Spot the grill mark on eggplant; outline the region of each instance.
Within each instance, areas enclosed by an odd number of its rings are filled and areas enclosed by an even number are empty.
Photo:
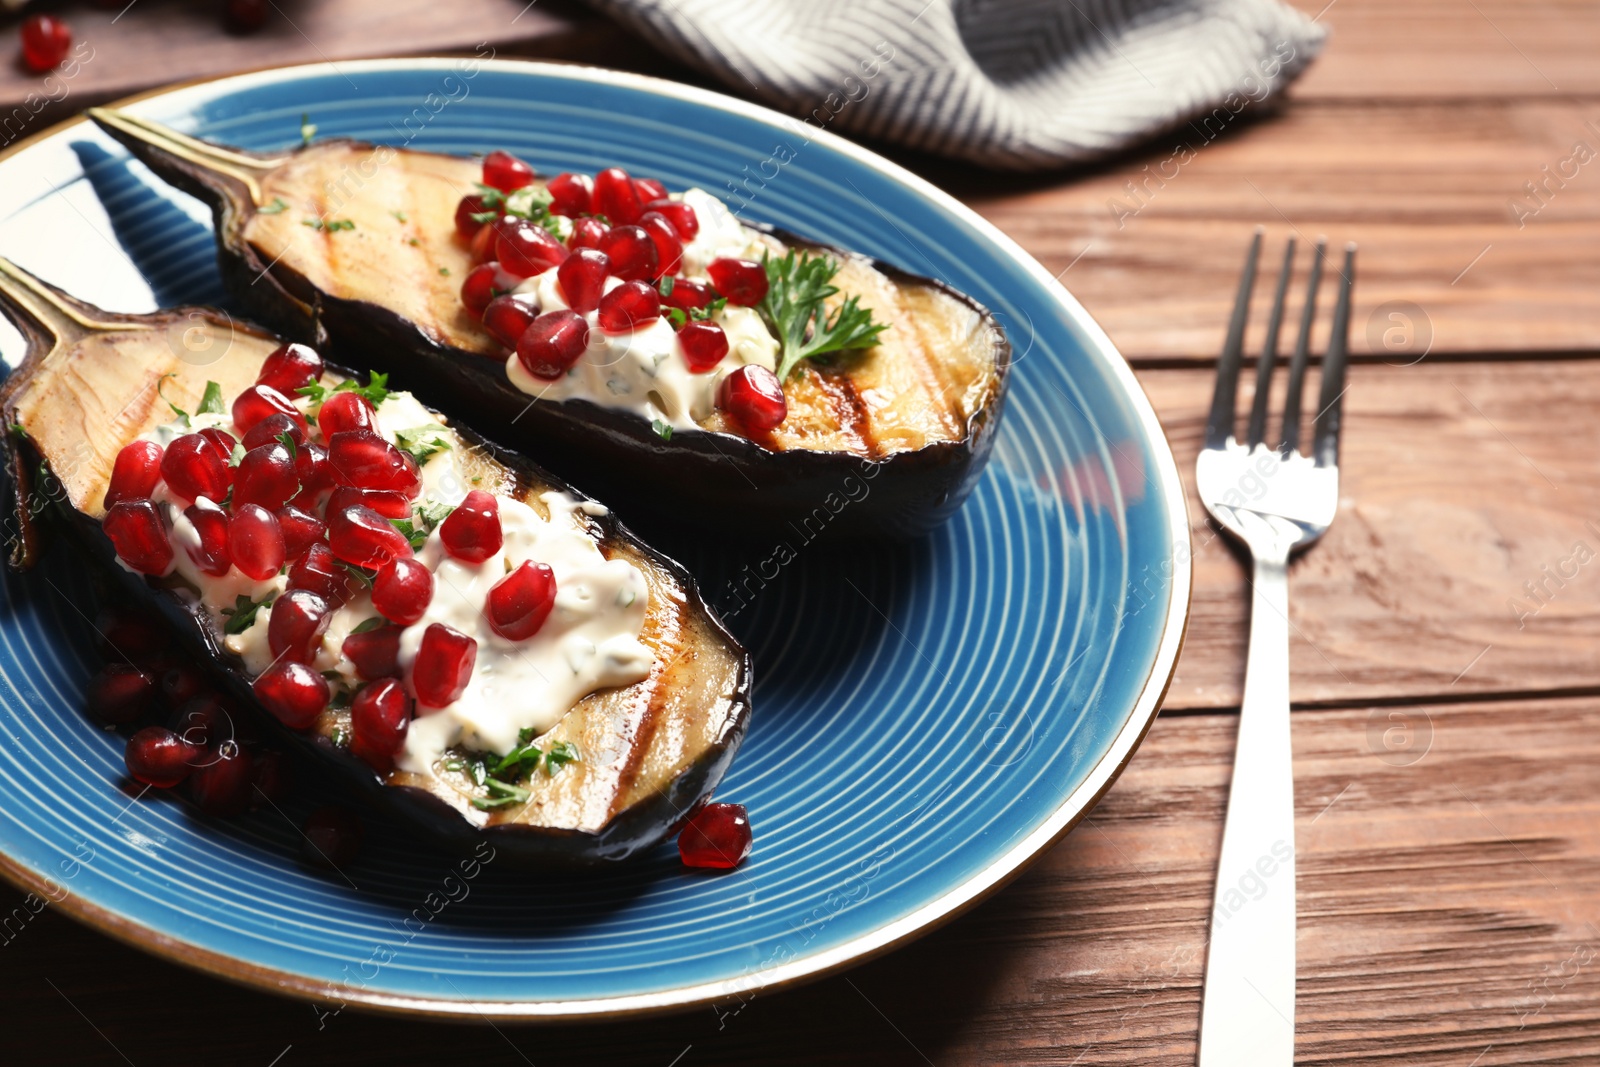
[[[879,450],[872,431],[870,414],[857,384],[848,371],[831,368],[811,367],[810,370],[819,387],[827,398],[835,420],[850,433],[858,450],[865,456],[875,456]]]

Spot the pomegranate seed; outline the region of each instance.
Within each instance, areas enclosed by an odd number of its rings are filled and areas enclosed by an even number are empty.
[[[551,214],[572,217],[591,213],[594,183],[587,175],[561,173],[550,179],[546,186],[552,198],[549,210]]]
[[[236,740],[233,719],[229,712],[213,694],[201,694],[181,701],[170,722],[170,728],[185,741],[199,749],[213,748],[228,740]]]
[[[361,395],[347,391],[334,394],[323,403],[317,417],[318,425],[325,439],[331,440],[333,434],[355,430],[377,430],[376,409]]]
[[[259,701],[286,726],[298,730],[307,728],[315,722],[332,697],[328,680],[310,666],[299,662],[279,661],[271,666],[254,681],[253,690]]]
[[[753,839],[746,809],[742,804],[712,803],[704,806],[691,818],[679,835],[678,844],[681,860],[687,866],[700,868],[729,869],[737,867],[750,853]]]
[[[279,804],[288,794],[292,776],[289,760],[281,753],[270,748],[256,753],[252,780],[252,808]]]
[[[309,494],[314,495],[324,489],[331,487],[334,473],[328,463],[327,450],[313,441],[297,447],[295,458],[296,474],[302,488],[302,495]]]
[[[200,809],[208,815],[220,817],[234,817],[247,811],[252,797],[253,758],[247,749],[233,741],[226,741],[192,768],[189,781],[191,797]]]
[[[557,380],[580,359],[588,345],[589,323],[580,314],[568,308],[544,313],[531,323],[517,342],[517,356],[523,367],[533,376],[545,380]]]
[[[382,616],[401,626],[408,626],[418,621],[426,611],[433,597],[435,579],[427,567],[413,558],[397,558],[389,561],[382,566],[375,577],[371,593],[373,606]]]
[[[372,509],[364,506],[349,506],[339,511],[329,513],[329,544],[334,555],[346,562],[365,568],[374,569],[393,558],[410,556],[412,552],[409,541],[384,517]]]
[[[410,519],[412,511],[412,504],[402,493],[394,491],[369,490],[343,486],[335,489],[328,499],[327,513],[331,515],[352,506],[365,506],[390,519]]]
[[[155,678],[151,673],[126,664],[114,663],[105,666],[91,678],[86,688],[86,706],[89,713],[99,721],[112,725],[121,725],[136,720],[149,709],[156,693]]]
[[[44,73],[57,67],[66,56],[72,41],[72,32],[64,20],[48,15],[33,15],[23,22],[20,31],[23,64],[34,73]]]
[[[485,213],[487,209],[481,196],[474,194],[462,198],[455,212],[454,220],[457,232],[464,240],[471,242],[486,224],[471,216]]]
[[[572,233],[568,240],[568,247],[574,250],[581,248],[599,248],[600,243],[609,229],[607,225],[594,218],[580,218],[574,220]]]
[[[541,313],[540,306],[531,294],[516,294],[496,297],[484,311],[482,320],[486,331],[508,348],[514,348],[519,338]]]
[[[474,267],[468,274],[461,287],[460,296],[463,306],[474,315],[480,316],[491,301],[506,291],[497,287],[496,283],[500,273],[500,267],[497,262],[491,261]]]
[[[287,449],[279,442],[254,448],[247,452],[241,461],[235,475],[233,506],[236,511],[242,504],[257,504],[273,510],[281,507],[299,492],[300,486],[293,459]]]
[[[477,641],[444,623],[433,623],[425,631],[412,668],[412,684],[418,703],[428,707],[443,708],[459,699],[470,681],[477,654]]]
[[[318,542],[309,546],[289,568],[287,589],[303,589],[315,594],[331,605],[338,605],[348,600],[351,592],[349,575],[338,563],[330,547],[326,544]]]
[[[279,527],[284,539],[286,558],[298,558],[314,543],[322,540],[326,532],[326,525],[315,515],[292,504],[277,511]]]
[[[350,430],[336,433],[329,439],[329,461],[337,484],[361,488],[400,492],[414,499],[422,489],[416,461],[372,430]]]
[[[265,418],[244,435],[241,442],[247,451],[274,443],[281,443],[281,439],[286,433],[297,449],[309,441],[306,424],[287,414],[279,412]]]
[[[664,215],[651,211],[641,216],[638,224],[649,236],[655,247],[657,255],[656,275],[668,275],[677,271],[682,261],[683,243],[678,236],[672,224]]]
[[[716,297],[715,291],[707,284],[696,280],[676,277],[668,293],[662,299],[667,306],[678,308],[686,312],[705,309],[710,306]]]
[[[469,563],[481,563],[500,550],[503,544],[503,535],[499,513],[498,498],[482,490],[472,490],[440,525],[439,530],[444,547],[451,556]]]
[[[685,324],[677,335],[683,350],[685,361],[692,373],[706,373],[718,366],[729,351],[729,343],[723,328],[717,323],[702,321]]]
[[[161,463],[161,473],[171,491],[182,499],[191,501],[203,495],[217,502],[225,498],[231,479],[231,471],[225,459],[218,456],[214,445],[198,433],[183,435],[172,442],[163,455]]]
[[[266,385],[287,396],[293,396],[296,390],[322,378],[325,363],[315,350],[304,344],[288,343],[277,348],[266,358],[258,375],[257,384]]]
[[[699,231],[698,218],[693,207],[685,202],[662,198],[650,202],[645,205],[646,212],[654,211],[663,214],[672,225],[679,239],[686,244],[694,240]]]
[[[160,688],[162,696],[171,706],[178,707],[203,696],[210,696],[210,691],[206,677],[193,664],[179,663],[168,667],[160,676]]]
[[[526,278],[538,275],[558,265],[568,255],[568,249],[542,226],[524,219],[505,218],[495,224],[498,235],[495,247],[497,258],[504,273],[517,278]]]
[[[309,863],[326,869],[338,870],[353,860],[360,851],[363,837],[362,824],[358,816],[346,809],[327,804],[313,811],[302,826],[303,841],[302,854]]]
[[[579,248],[558,267],[557,277],[563,296],[570,307],[581,313],[593,311],[599,305],[603,292],[604,283],[609,272],[609,261],[605,254],[594,248]]]
[[[469,247],[471,260],[476,266],[496,259],[499,223],[504,221],[504,215],[494,222],[484,224],[472,238]]]
[[[781,385],[773,372],[756,365],[745,365],[729,373],[719,384],[717,406],[750,430],[769,431],[782,424],[787,415],[787,408]]]
[[[602,171],[595,176],[592,203],[594,213],[605,216],[613,226],[633,224],[643,212],[642,202],[637,189],[623,169],[612,167]]]
[[[769,283],[765,267],[760,263],[751,260],[727,258],[719,258],[709,264],[707,271],[716,290],[732,304],[742,306],[754,306],[759,304],[768,292]]]
[[[531,184],[536,176],[532,167],[509,153],[501,150],[489,152],[483,161],[482,170],[483,184],[493,187],[507,193],[514,192]]]
[[[136,732],[125,747],[125,760],[130,776],[146,785],[166,789],[179,785],[189,776],[192,764],[201,756],[201,750],[165,727],[150,726]]]
[[[165,525],[158,509],[148,500],[119,502],[109,509],[102,525],[105,533],[112,542],[118,557],[135,571],[148,575],[160,576],[167,573],[173,562],[173,553]]]
[[[631,181],[635,190],[643,204],[667,198],[668,194],[665,185],[658,180],[650,178],[636,178]]]
[[[383,626],[361,633],[353,633],[346,637],[342,645],[342,654],[354,664],[360,678],[369,681],[399,675],[398,657],[401,629],[394,626]]]
[[[206,440],[218,457],[225,463],[231,462],[232,453],[239,442],[233,435],[217,427],[208,427],[199,431],[199,435]]]
[[[285,543],[276,517],[272,512],[257,504],[244,504],[235,507],[228,531],[228,548],[234,563],[243,574],[257,581],[264,581],[276,575],[285,561]]]
[[[600,240],[598,248],[607,255],[614,275],[625,280],[650,281],[659,274],[657,267],[659,257],[654,242],[644,229],[635,225],[620,225],[612,227]]]
[[[331,612],[327,602],[311,591],[298,589],[287,591],[276,599],[271,606],[268,628],[269,649],[276,659],[307,663],[312,661],[331,620]]]
[[[122,500],[147,499],[152,495],[161,476],[161,465],[163,450],[160,445],[149,441],[134,441],[123,447],[115,459],[112,473],[104,500],[104,507],[109,508]]]
[[[231,568],[232,562],[228,541],[229,521],[227,512],[209,500],[202,500],[185,509],[184,514],[198,535],[200,544],[185,546],[189,557],[203,573],[219,577],[227,574]]]
[[[660,315],[659,294],[655,288],[642,281],[627,281],[613,288],[600,299],[598,311],[598,325],[607,334],[627,333],[650,326]]]
[[[403,748],[411,717],[412,702],[399,680],[386,678],[368,684],[357,693],[352,703],[350,752],[377,770],[386,771],[392,767],[394,758]]]
[[[553,607],[556,594],[556,582],[551,568],[545,564],[526,561],[491,588],[486,601],[486,612],[491,628],[499,635],[509,640],[522,640],[532,636],[541,628]]]
[[[137,611],[118,606],[106,606],[97,612],[93,623],[98,639],[97,645],[105,658],[112,661],[125,659],[135,662],[147,661],[161,653],[169,644],[169,630],[161,619],[143,611]]]
[[[305,431],[306,420],[290,399],[277,389],[266,385],[253,385],[239,394],[232,406],[232,414],[235,427],[241,432],[246,434],[260,422],[275,413],[283,413],[288,415]]]

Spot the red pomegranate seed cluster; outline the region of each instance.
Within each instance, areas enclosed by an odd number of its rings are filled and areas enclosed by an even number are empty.
[[[435,593],[435,578],[395,522],[414,521],[413,502],[423,490],[416,459],[381,436],[373,403],[355,390],[326,393],[313,428],[289,397],[323,377],[323,361],[303,345],[284,345],[265,359],[256,383],[244,390],[231,405],[240,440],[214,427],[176,437],[166,448],[145,440],[128,444],[116,458],[105,498],[104,530],[124,564],[153,577],[169,573],[180,550],[206,575],[222,577],[236,570],[258,582],[286,574],[286,589],[267,608],[267,643],[273,662],[252,684],[258,702],[283,724],[298,731],[313,728],[334,698],[333,686],[314,664],[335,611],[353,596],[353,567],[365,570],[377,619],[344,639],[341,651],[364,684],[351,698],[350,748],[380,772],[390,769],[403,744],[415,703],[439,709],[459,700],[470,681],[479,651],[476,639],[440,622],[427,626],[406,687],[399,664],[400,629],[423,621]],[[487,593],[484,610],[495,632],[512,641],[537,634],[553,608],[557,584],[549,566],[528,562],[506,576]],[[439,523],[439,538],[447,556],[473,566],[495,557],[504,544],[498,497],[475,489]],[[104,722],[120,725],[139,720],[156,696],[157,679],[139,666],[120,663],[102,673],[91,686],[90,703]],[[192,730],[176,733],[150,728],[130,743],[130,768],[149,784],[182,781],[199,746]],[[230,751],[207,765],[203,804],[222,811],[248,769],[249,753]],[[175,544],[156,495],[163,482],[197,536]],[[192,671],[172,671],[170,699],[180,703],[197,698],[204,685]],[[496,179],[510,184],[531,175],[508,158],[495,160]],[[122,629],[106,638],[142,647],[139,633]]]
[[[550,214],[571,219],[573,231],[564,244],[535,222],[506,214],[500,198],[472,194],[461,199],[455,218],[458,233],[472,251],[476,265],[462,284],[461,303],[534,379],[557,381],[576,364],[589,344],[588,312],[598,312],[599,328],[607,334],[633,333],[664,315],[674,324],[690,373],[705,374],[717,369],[730,349],[723,327],[703,314],[719,297],[736,306],[758,306],[768,294],[768,279],[763,263],[722,257],[708,265],[711,284],[678,276],[685,245],[696,237],[700,228],[693,206],[670,198],[659,180],[636,178],[613,166],[592,177],[564,172],[546,180]],[[752,384],[718,388],[718,405],[737,423],[757,433],[775,429],[787,415],[780,382],[765,368],[743,367]],[[498,150],[484,158],[482,184],[505,195],[527,187],[538,178],[531,166]],[[531,295],[510,295],[520,281],[553,269],[568,309],[543,310]],[[605,292],[606,279],[615,277],[624,284]]]

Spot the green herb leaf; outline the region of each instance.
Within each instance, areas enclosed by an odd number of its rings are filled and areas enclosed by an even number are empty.
[[[673,429],[671,425],[660,419],[653,419],[651,424],[653,432],[664,441],[670,441],[673,433]]]
[[[543,754],[537,745],[523,743],[499,759],[489,771],[490,777],[512,783],[526,777],[536,770]]]
[[[197,414],[223,414],[226,410],[220,384],[214,381],[207,381],[201,403],[198,408]]]
[[[397,210],[393,210],[389,213],[401,223],[405,223],[409,220],[404,212]]]
[[[309,146],[318,129],[316,125],[310,123],[308,113],[302,113],[300,125],[300,134],[303,146]]]
[[[493,810],[526,802],[531,795],[528,790],[500,780],[490,778],[483,782],[491,796],[484,798],[475,798],[472,803],[481,810]]]
[[[348,741],[349,733],[346,727],[341,725],[335,727],[331,734],[331,741],[337,747],[342,748],[346,747]]]
[[[380,628],[385,625],[386,621],[382,616],[375,616],[365,620],[350,631],[353,634],[363,634],[374,630]]]
[[[284,446],[289,454],[291,461],[295,460],[297,453],[297,447],[295,442],[289,431],[285,431],[277,437],[278,442]]]
[[[342,561],[337,561],[338,565],[363,588],[371,589],[377,571],[367,569]]]
[[[271,604],[277,594],[271,593],[259,602],[253,601],[246,595],[241,594],[236,597],[236,602],[233,608],[224,608],[222,613],[228,620],[224,626],[225,633],[231,635],[243,633],[254,625],[260,608]]]
[[[229,464],[230,467],[238,467],[246,454],[246,450],[242,443],[236,443],[230,455]]]
[[[328,390],[320,384],[314,382],[300,387],[295,390],[298,395],[310,397],[315,405],[320,405],[324,400]]]
[[[176,377],[176,373],[169,373],[158,379],[158,394],[162,400],[166,402],[176,418],[181,419],[187,425],[189,421],[189,414],[166,398],[164,394],[164,383],[167,378]]]
[[[415,507],[419,522],[430,533],[435,528],[454,510],[454,506],[433,500],[425,499]]]
[[[302,220],[302,224],[319,232],[337,232],[343,230],[355,230],[356,226],[353,220],[347,219],[333,219],[314,218]]]
[[[340,383],[333,391],[337,392],[354,392],[362,396],[375,408],[382,404],[390,392],[387,387],[388,374],[369,371],[368,382],[365,386],[359,384],[352,379]]]
[[[662,310],[674,330],[681,329],[689,320],[689,314],[682,309],[675,307],[668,307]]]
[[[547,776],[553,776],[569,763],[580,762],[581,758],[579,751],[573,743],[564,741],[554,743],[545,755],[545,772]]]
[[[726,307],[727,301],[725,297],[717,296],[706,307],[691,310],[688,315],[692,321],[706,321],[712,318]]]
[[[447,429],[439,425],[426,425],[396,431],[396,444],[398,448],[410,454],[420,466],[433,455],[450,449]]]
[[[289,208],[289,204],[279,197],[271,203],[257,209],[258,214],[269,215],[274,215],[282,213]]]
[[[840,266],[828,256],[799,256],[793,249],[781,259],[763,258],[770,289],[757,309],[782,346],[777,377],[785,381],[802,360],[829,353],[875,346],[888,324],[873,323],[871,310],[859,307],[858,296],[847,297],[829,316],[824,301],[840,292],[832,282]]]
[[[451,272],[448,267],[442,266],[438,268],[438,273],[442,276],[449,276]]]
[[[662,276],[658,284],[658,292],[662,298],[666,298],[670,296],[673,290],[675,281],[674,277],[670,273]]]

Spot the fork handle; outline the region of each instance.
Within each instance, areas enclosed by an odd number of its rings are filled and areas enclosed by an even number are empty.
[[[1294,1054],[1295,940],[1296,931],[1293,786],[1289,704],[1289,679],[1287,550],[1255,555],[1249,650],[1233,772],[1212,914],[1200,1030],[1199,1067],[1292,1067]]]

